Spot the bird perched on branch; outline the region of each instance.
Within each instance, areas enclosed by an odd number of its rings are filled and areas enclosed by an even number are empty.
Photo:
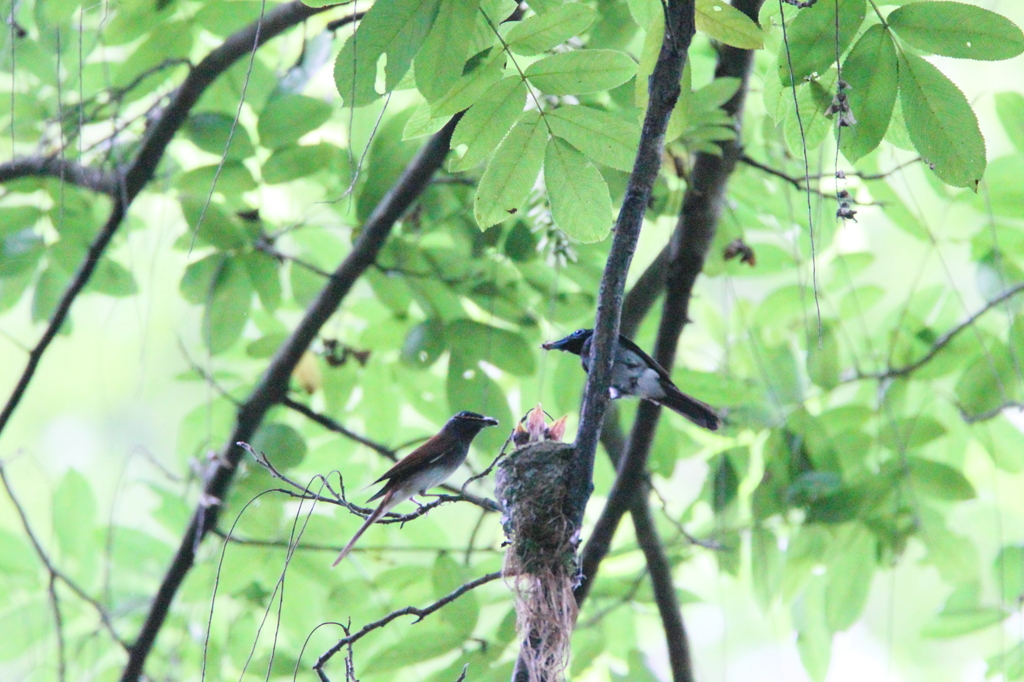
[[[707,404],[681,392],[672,381],[667,371],[628,338],[620,335],[617,343],[609,392],[612,400],[624,396],[635,396],[673,410],[698,425],[713,431],[717,430],[721,424],[720,416]],[[590,353],[593,334],[593,329],[579,329],[563,339],[542,344],[543,349],[569,352],[580,356],[584,370],[589,372]]]
[[[496,419],[467,411],[462,411],[450,418],[439,433],[428,440],[397,463],[373,484],[386,481],[384,487],[371,497],[369,501],[383,498],[379,506],[366,520],[338,556],[332,566],[338,565],[352,549],[356,542],[369,527],[397,505],[413,496],[443,483],[466,459],[471,442],[483,428],[499,424]]]

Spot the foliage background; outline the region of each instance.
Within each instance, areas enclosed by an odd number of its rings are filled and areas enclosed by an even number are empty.
[[[994,571],[999,553],[1024,541],[1020,488],[1024,454],[1015,412],[968,427],[956,404],[981,411],[1021,397],[1019,304],[992,310],[927,370],[881,394],[877,381],[840,383],[857,361],[866,372],[902,364],[996,295],[1001,277],[1019,283],[1023,257],[1020,122],[997,116],[994,93],[1020,88],[1020,57],[995,63],[933,58],[975,105],[988,146],[989,171],[978,195],[942,186],[918,163],[878,183],[848,183],[859,199],[890,202],[860,209],[855,223],[833,222],[834,201],[813,198],[824,345],[817,356],[814,300],[802,194],[753,168],[742,166],[730,182],[729,204],[683,340],[676,382],[733,414],[735,427],[710,437],[668,414],[651,457],[656,487],[667,500],[659,523],[672,559],[700,679],[816,678],[833,629],[828,679],[869,676],[902,679],[980,679],[1008,655],[1011,677],[1021,677],[1024,634],[1017,574]],[[213,353],[203,341],[204,307],[182,295],[187,267],[212,251],[201,239],[190,254],[181,207],[190,194],[204,200],[217,140],[204,146],[198,122],[194,135],[179,135],[109,255],[131,273],[134,291],[117,275],[75,303],[69,335],[58,337],[0,443],[0,455],[39,538],[61,568],[109,608],[121,636],[133,637],[195,502],[197,470],[230,429],[231,405],[193,370],[198,365],[231,394],[241,398],[266,364],[266,343],[297,318],[317,277],[288,262],[282,267],[282,300],[273,317],[252,295],[242,338]],[[430,278],[468,276],[516,295],[487,296],[422,278],[371,271],[325,328],[327,335],[372,353],[367,365],[319,366],[323,384],[310,401],[352,429],[391,447],[430,434],[454,410],[477,406],[509,423],[537,400],[574,421],[583,377],[575,358],[541,354],[538,343],[587,324],[608,242],[573,246],[575,260],[553,269],[513,220],[481,234],[472,222],[472,187],[453,182],[432,188],[416,227],[408,219],[387,257],[436,267]],[[238,128],[252,141],[273,139],[260,114],[274,87],[306,48],[309,81],[300,92],[332,105],[301,143],[333,143],[328,169],[290,183],[267,183],[270,146],[242,154],[262,181],[243,198],[229,188],[212,205],[258,207],[265,230],[296,226],[277,246],[329,270],[346,251],[350,235],[420,142],[400,137],[420,98],[411,90],[396,91],[375,131],[383,100],[353,111],[340,106],[330,65],[344,41],[323,39],[324,14],[258,51]],[[328,573],[330,551],[300,551],[292,557],[276,647],[265,628],[248,675],[263,675],[274,648],[274,675],[289,676],[307,634],[322,621],[365,623],[406,604],[422,604],[499,565],[500,527],[492,514],[474,534],[481,550],[465,556],[479,511],[459,503],[440,508],[408,527],[373,530],[356,561]],[[56,107],[58,95],[129,82],[147,63],[123,45],[154,44],[150,66],[175,50],[196,60],[259,11],[259,3],[174,3],[167,11],[188,23],[180,45],[129,11],[149,12],[151,3],[118,6],[105,30],[127,38],[80,72],[75,60],[87,31],[64,33],[59,71],[49,27],[77,22],[77,3],[18,3],[18,21],[43,37],[17,45],[14,108],[2,97],[0,118],[13,121],[4,145],[16,156],[37,154],[40,136],[59,141],[57,117],[73,130],[77,116]],[[866,539],[872,514],[864,510],[859,524],[804,526],[804,510],[758,518],[756,490],[787,427],[810,439],[824,427],[821,412],[846,407],[835,421],[850,450],[877,464],[916,455],[960,471],[969,486],[945,469],[896,482],[924,531],[908,542],[894,569],[875,561]],[[407,679],[455,679],[464,661],[501,660],[489,675],[508,678],[508,594],[500,582],[414,627],[403,620],[360,643],[356,656],[362,679],[393,679],[400,664]],[[574,669],[596,679],[666,675],[660,623],[646,588],[631,592],[644,566],[630,532],[622,531],[582,618],[574,643]],[[11,505],[0,506],[0,668],[5,679],[53,679],[56,648],[44,578]],[[228,546],[215,604],[208,675],[239,678],[284,561],[282,549]],[[263,433],[263,450],[287,452],[299,479],[340,468],[351,492],[377,477],[386,463],[377,455],[278,407],[269,421],[291,427]],[[196,677],[221,545],[207,541],[147,669],[153,677]],[[52,295],[40,269],[0,280],[1,384],[13,385]],[[36,225],[53,263],[74,234],[53,227],[73,214],[90,230],[109,204],[82,189],[51,180],[5,193],[3,207],[33,203],[50,214]],[[70,676],[104,680],[119,674],[124,655],[96,625],[95,613],[60,585]],[[803,172],[763,108],[762,91],[775,69],[775,54],[759,53],[743,130],[748,154],[799,177]],[[665,244],[682,196],[679,180],[665,173],[632,271],[639,274]],[[264,497],[243,514],[236,530],[245,537],[286,539],[297,509],[281,499]],[[358,523],[350,514],[317,510],[302,541],[339,546]],[[436,345],[411,345],[443,313],[509,331],[471,334],[456,326]],[[466,386],[450,377],[454,354],[489,360],[491,381]],[[270,481],[250,468],[232,492],[222,528]],[[199,108],[234,117],[242,67]],[[723,245],[742,233],[758,252],[757,268],[721,261]],[[690,54],[695,88],[709,81],[715,53],[699,35]],[[915,155],[887,143],[862,164],[868,171],[892,169]],[[820,478],[784,492],[792,506],[834,489],[834,478]],[[673,524],[737,548],[738,553],[693,548]],[[477,470],[490,461],[503,434],[489,434],[471,458]],[[811,151],[812,172],[832,174],[834,146]],[[311,640],[302,668],[337,638],[324,627]],[[1013,2],[976,2],[1024,25],[1024,11]],[[339,202],[350,172],[373,138],[354,194]],[[780,554],[760,552],[764,528],[789,541]],[[614,473],[599,458],[594,513]],[[895,423],[918,431],[909,446],[889,434]],[[219,182],[248,185],[229,163]],[[650,319],[636,337],[649,348],[656,328]],[[945,640],[921,635],[925,628],[965,635]],[[636,55],[644,38],[639,32],[621,44]],[[965,604],[937,617],[952,593]],[[85,7],[86,27],[108,7]],[[857,469],[838,452],[847,484]],[[826,597],[840,582],[856,595]],[[492,644],[484,651],[466,638],[469,633]],[[603,170],[613,193],[622,176]],[[551,280],[566,291],[562,299],[550,297]],[[437,358],[428,368],[410,348]],[[535,194],[529,205],[543,213],[544,197]],[[448,404],[465,395],[484,404]],[[171,80],[144,84],[148,94]],[[138,112],[145,96],[122,110]]]

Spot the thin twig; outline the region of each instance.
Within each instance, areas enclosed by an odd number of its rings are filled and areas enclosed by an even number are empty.
[[[238,463],[245,452],[236,443],[250,440],[270,409],[285,398],[291,374],[310,344],[337,309],[356,282],[372,264],[388,238],[394,225],[428,186],[431,178],[448,153],[450,137],[460,118],[457,114],[442,130],[435,134],[412,159],[396,182],[380,201],[354,240],[352,248],[308,308],[291,334],[281,346],[252,392],[239,409],[234,429],[217,457],[216,465],[207,478],[200,500],[222,500],[230,486]],[[121,678],[122,682],[136,682],[143,673],[145,661],[168,614],[174,597],[194,564],[198,544],[216,524],[221,505],[200,504],[196,507],[189,525],[155,596]],[[260,33],[261,40],[277,33],[322,9],[294,2],[276,8],[266,15]],[[252,49],[257,27],[250,25],[237,40],[244,46],[243,55]]]
[[[17,497],[7,476],[4,464],[0,459],[0,480],[21,521],[24,532],[29,539],[37,555],[52,578],[56,578],[66,585],[74,594],[87,603],[96,611],[104,628],[113,639],[126,650],[130,650],[130,645],[118,635],[114,627],[109,614],[105,607],[87,593],[73,580],[57,568],[45,550],[31,526],[27,514]]]
[[[253,538],[244,538],[231,534],[218,527],[212,530],[211,533],[233,544],[244,546],[275,548],[287,548],[294,545],[297,549],[306,551],[338,553],[341,549],[341,545],[334,545],[315,543],[303,543],[296,545],[284,540],[276,540]],[[385,552],[418,553],[454,553],[464,549],[459,547],[423,546],[371,545],[360,544],[353,548],[352,552]],[[475,546],[472,551],[479,552],[499,553],[502,551],[491,546]]]
[[[944,334],[933,344],[925,355],[913,362],[898,368],[891,368],[883,372],[859,374],[849,381],[868,379],[887,379],[905,376],[915,371],[928,362],[960,333],[971,326],[983,315],[1003,302],[1024,290],[1024,283],[1019,283],[993,299],[963,322]]]
[[[318,658],[312,669],[322,676],[322,668],[335,654],[343,648],[351,645],[369,633],[386,625],[397,618],[408,615],[416,616],[414,624],[419,622],[429,615],[475,588],[498,579],[503,575],[500,570],[480,577],[461,586],[446,596],[424,608],[410,606],[394,611],[382,618],[366,625],[357,632],[341,639]]]

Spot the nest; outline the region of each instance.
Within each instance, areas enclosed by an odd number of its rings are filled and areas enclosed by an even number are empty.
[[[509,544],[505,559],[504,573],[516,595],[517,628],[523,641],[522,656],[529,672],[529,679],[556,682],[563,680],[569,654],[569,641],[578,614],[573,591],[579,571],[576,559],[579,529],[565,512],[568,489],[568,474],[574,453],[573,445],[546,440],[520,447],[499,464],[496,476],[496,493],[504,509],[502,522]]]

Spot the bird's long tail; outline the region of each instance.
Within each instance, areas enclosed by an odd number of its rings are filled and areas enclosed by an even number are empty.
[[[715,410],[705,403],[670,387],[667,387],[666,396],[659,398],[656,402],[680,414],[696,424],[712,431],[717,431],[721,424],[721,419]]]
[[[395,505],[391,503],[391,495],[386,495],[376,510],[367,517],[363,525],[357,531],[332,564],[332,568],[337,566],[350,552],[358,540],[371,525],[377,521]]]

